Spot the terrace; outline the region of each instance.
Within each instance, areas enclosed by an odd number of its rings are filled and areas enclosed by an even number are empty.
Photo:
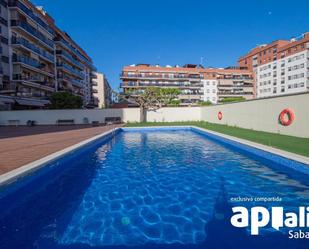
[[[117,125],[94,127],[82,125],[78,125],[74,126],[48,126],[26,127],[0,127],[0,175],[27,164],[70,146],[97,135],[115,128]]]
[[[6,184],[0,204],[7,205],[2,214],[2,244],[8,248],[20,248],[21,243],[36,244],[42,249],[47,242],[53,248],[73,248],[77,245],[81,248],[127,248],[166,248],[203,249],[211,243],[219,243],[219,248],[230,248],[218,240],[218,229],[222,232],[222,222],[226,225],[225,234],[232,235],[228,241],[235,244],[240,235],[247,241],[241,248],[247,248],[248,240],[253,246],[255,237],[250,235],[250,228],[239,229],[230,225],[231,210],[236,204],[229,200],[241,196],[260,196],[264,198],[279,198],[283,206],[290,210],[308,204],[309,133],[306,127],[308,117],[301,107],[308,101],[309,93],[297,95],[204,107],[170,108],[165,107],[147,112],[145,123],[140,123],[140,108],[89,110],[9,111],[0,116],[0,124],[26,125],[31,117],[40,126],[28,127],[0,127],[0,156],[5,163],[0,163],[0,184]],[[269,240],[278,241],[285,245],[288,240],[285,228],[278,232],[261,227],[259,232]],[[289,128],[278,122],[278,116],[286,105],[293,109],[297,118]],[[127,125],[110,125],[95,127],[84,125],[85,119],[96,123],[109,122],[120,119]],[[60,116],[63,122],[76,123],[75,126],[51,126],[47,124],[58,124]],[[32,212],[24,212],[32,207],[35,200],[37,208]],[[262,202],[266,209],[271,208],[272,202]],[[253,203],[242,203],[248,210]],[[35,227],[40,233],[33,233],[31,227]],[[306,245],[303,241],[297,242],[300,246]],[[22,229],[20,233],[16,234],[16,228]],[[290,249],[282,245],[280,249]],[[20,240],[15,240],[17,234]]]

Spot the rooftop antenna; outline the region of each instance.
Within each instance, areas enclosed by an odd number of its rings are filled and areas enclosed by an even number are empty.
[[[200,60],[200,65],[204,66],[203,65],[203,63],[204,57],[201,57]]]

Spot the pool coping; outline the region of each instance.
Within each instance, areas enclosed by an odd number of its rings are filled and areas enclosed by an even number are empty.
[[[272,147],[254,142],[244,139],[239,138],[221,133],[210,130],[196,126],[192,125],[187,125],[189,126],[146,126],[138,127],[140,126],[132,127],[121,127],[122,130],[139,129],[144,129],[165,128],[163,129],[172,128],[193,128],[200,131],[204,132],[235,142],[266,152],[279,156],[283,157],[287,159],[291,160],[304,164],[308,165],[308,171],[309,169],[309,157],[304,156],[283,150]]]
[[[117,127],[105,132],[82,141],[78,143],[65,148],[61,150],[48,155],[40,159],[34,161],[30,163],[26,164],[8,172],[1,175],[0,176],[0,187],[11,183],[26,175],[30,174],[30,173],[35,171],[56,160],[61,158],[66,155],[71,153],[88,144],[98,139],[106,136],[115,132],[121,128]]]
[[[1,175],[0,176],[0,187],[4,185],[9,184],[30,173],[43,167],[49,163],[61,158],[66,155],[69,154],[90,143],[108,135],[114,133],[118,130],[131,130],[135,129],[140,130],[146,130],[162,128],[167,129],[190,129],[192,128],[205,133],[211,134],[224,139],[234,142],[275,155],[281,157],[300,163],[305,164],[308,168],[309,173],[309,157],[307,157],[264,145],[253,142],[243,139],[238,138],[228,135],[216,132],[203,128],[195,126],[144,126],[140,127],[136,127],[120,127],[114,128],[108,131],[85,140],[61,150],[27,164]]]

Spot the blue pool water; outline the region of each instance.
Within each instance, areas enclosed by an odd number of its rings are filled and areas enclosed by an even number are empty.
[[[123,131],[110,139],[99,141],[48,166],[23,180],[2,189],[0,196],[0,249],[54,248],[200,248],[309,248],[309,239],[297,240],[288,239],[286,230],[276,231],[268,227],[262,229],[260,236],[251,236],[248,229],[233,228],[230,223],[231,206],[283,206],[290,211],[296,211],[299,206],[309,206],[309,181],[308,176],[246,153],[189,130],[169,130],[137,131]],[[231,202],[231,197],[282,197],[282,202]]]

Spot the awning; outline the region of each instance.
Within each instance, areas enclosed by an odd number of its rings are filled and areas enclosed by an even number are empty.
[[[49,103],[49,101],[41,101],[37,100],[25,99],[15,99],[15,100],[19,105],[30,106],[44,107],[45,105]]]

